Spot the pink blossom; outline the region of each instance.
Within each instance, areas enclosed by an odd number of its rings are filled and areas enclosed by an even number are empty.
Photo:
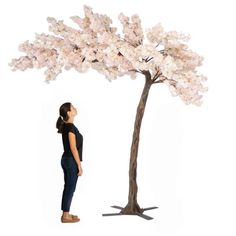
[[[25,54],[17,59],[13,59],[9,64],[13,70],[25,70],[29,68],[46,68],[45,73],[47,83],[48,82],[55,79],[64,69],[68,70],[72,68],[83,73],[92,68],[105,76],[105,78],[111,81],[125,75],[129,75],[134,80],[137,76],[137,72],[150,71],[152,83],[164,83],[169,87],[170,91],[173,96],[179,96],[185,104],[190,104],[201,105],[202,94],[208,90],[201,84],[208,79],[203,75],[199,75],[196,68],[202,65],[203,57],[189,49],[186,43],[190,38],[190,36],[177,31],[165,31],[161,24],[159,23],[145,31],[147,41],[144,40],[144,35],[139,16],[135,15],[128,17],[121,13],[118,16],[123,28],[122,34],[117,33],[117,28],[112,26],[112,21],[108,16],[100,14],[94,13],[90,6],[84,6],[84,17],[76,16],[70,18],[78,25],[79,29],[68,26],[61,20],[57,20],[51,16],[47,18],[49,25],[49,31],[53,34],[36,34],[34,42],[26,41],[19,45],[19,50]]]

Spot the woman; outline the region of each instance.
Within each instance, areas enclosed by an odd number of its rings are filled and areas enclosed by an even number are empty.
[[[61,217],[61,223],[73,223],[81,220],[75,215],[69,214],[71,204],[74,191],[75,191],[77,182],[78,176],[81,176],[83,172],[81,164],[82,160],[83,137],[74,124],[73,125],[74,118],[77,114],[76,108],[69,102],[62,104],[59,110],[60,115],[56,123],[56,128],[58,129],[58,133],[62,133],[62,139],[64,150],[61,160],[61,165],[63,170],[64,176],[64,188],[63,192],[61,205],[61,209],[63,213]]]

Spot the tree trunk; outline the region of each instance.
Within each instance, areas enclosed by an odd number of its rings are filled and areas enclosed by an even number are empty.
[[[134,127],[132,144],[131,147],[130,157],[129,174],[129,188],[128,203],[125,208],[124,207],[121,211],[122,214],[133,214],[142,213],[143,211],[139,206],[137,200],[137,196],[138,188],[136,180],[137,174],[137,159],[138,153],[139,137],[142,119],[144,114],[146,103],[148,96],[149,91],[152,84],[151,76],[149,72],[145,72],[145,84],[143,90],[137,109]]]

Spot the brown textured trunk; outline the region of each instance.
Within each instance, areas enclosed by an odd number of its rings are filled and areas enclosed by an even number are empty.
[[[131,147],[130,157],[129,174],[129,188],[128,203],[125,208],[123,208],[121,212],[124,214],[133,214],[142,213],[143,211],[140,207],[137,201],[137,196],[138,188],[136,180],[137,174],[137,159],[138,153],[139,137],[142,120],[144,113],[147,100],[149,91],[152,84],[151,76],[149,72],[148,72],[146,73],[145,74],[145,84],[143,90],[137,109],[134,127],[132,144]]]

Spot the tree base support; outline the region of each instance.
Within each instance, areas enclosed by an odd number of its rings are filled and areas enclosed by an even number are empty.
[[[103,215],[101,216],[111,216],[126,215],[136,215],[143,218],[147,220],[152,220],[153,218],[142,213],[127,214],[123,214],[122,211],[124,208],[119,206],[114,206],[116,205],[110,207],[114,208],[122,210],[120,211],[122,212],[116,213],[101,214]],[[147,208],[142,208],[142,212],[149,210],[156,209],[159,207],[149,207]]]

